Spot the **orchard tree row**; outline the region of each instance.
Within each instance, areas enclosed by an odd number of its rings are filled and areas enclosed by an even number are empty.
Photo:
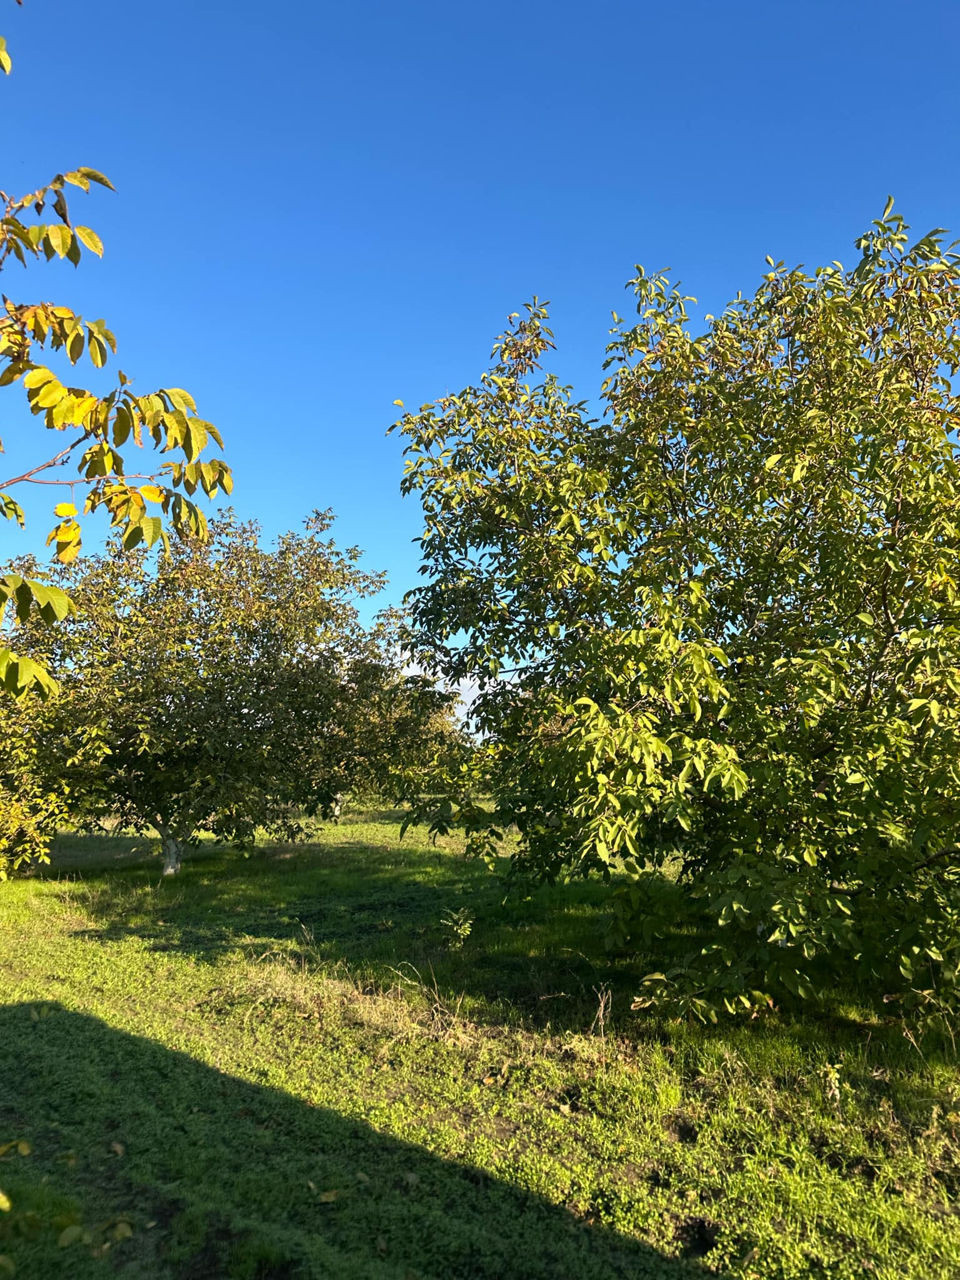
[[[205,452],[220,437],[181,388],[136,397],[122,373],[106,396],[67,384],[45,360],[103,367],[116,342],[107,327],[52,304],[5,301],[0,320],[0,387],[23,387],[30,412],[58,443],[33,466],[0,482],[0,515],[23,524],[16,486],[71,474],[84,503],[56,503],[50,539],[57,569],[21,562],[0,576],[4,755],[0,773],[0,860],[36,851],[57,821],[113,817],[161,832],[169,870],[199,830],[242,842],[259,826],[281,832],[366,779],[388,786],[400,758],[413,766],[400,788],[435,832],[462,825],[474,852],[493,858],[508,828],[517,834],[514,873],[539,880],[598,875],[609,885],[614,945],[681,955],[639,979],[636,1004],[710,1017],[821,996],[852,976],[875,997],[915,1015],[953,1017],[960,1008],[960,492],[956,379],[960,360],[960,258],[939,229],[913,240],[891,204],[857,243],[857,264],[804,270],[770,260],[758,288],[696,328],[684,297],[664,275],[634,274],[635,319],[615,318],[596,416],[540,364],[553,345],[546,309],[535,299],[495,345],[492,367],[474,384],[400,420],[408,455],[401,489],[423,503],[423,585],[408,594],[405,614],[360,628],[355,603],[379,584],[323,537],[326,516],[264,551],[254,528],[224,514],[209,529],[193,497],[231,491],[228,466]],[[0,266],[102,251],[95,232],[72,222],[64,192],[108,180],[81,167],[23,196],[0,194]],[[107,554],[80,558],[80,516],[103,507],[116,533]],[[444,688],[472,685],[474,749],[459,750]],[[128,472],[129,445],[156,448],[171,460]]]

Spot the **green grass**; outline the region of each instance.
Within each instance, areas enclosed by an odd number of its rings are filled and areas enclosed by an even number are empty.
[[[0,887],[0,1140],[21,1139],[30,1153],[0,1156],[0,1184],[14,1204],[0,1219],[0,1252],[15,1259],[18,1277],[336,1278],[526,1280],[705,1276],[945,1278],[960,1275],[960,1072],[943,1048],[911,1046],[897,1030],[848,1002],[819,1017],[778,1015],[744,1026],[676,1026],[628,1012],[638,973],[653,960],[612,959],[602,951],[603,893],[598,886],[555,887],[508,899],[495,877],[460,856],[452,839],[435,850],[413,832],[400,844],[393,816],[328,828],[308,847],[262,849],[248,859],[206,846],[171,883],[130,839],[64,839],[45,875]]]

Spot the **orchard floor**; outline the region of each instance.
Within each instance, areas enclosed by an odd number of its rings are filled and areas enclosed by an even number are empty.
[[[944,1047],[909,1044],[898,1029],[848,1003],[827,1013],[704,1029],[629,1013],[638,975],[658,959],[614,960],[602,950],[603,894],[598,886],[556,887],[504,901],[504,887],[481,865],[464,861],[451,839],[434,848],[414,832],[399,842],[396,816],[383,812],[326,829],[312,845],[258,850],[248,859],[206,846],[174,881],[159,879],[157,862],[127,839],[65,839],[44,875],[0,886],[0,1149],[0,1185],[13,1207],[0,1214],[0,1250],[21,1280],[102,1277],[269,1280],[321,1277],[380,1280],[678,1280],[682,1277],[873,1277],[942,1280],[960,1275],[960,1070]]]

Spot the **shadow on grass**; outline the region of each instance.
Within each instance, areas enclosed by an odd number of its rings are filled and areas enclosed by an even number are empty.
[[[448,1162],[344,1116],[308,1105],[280,1091],[231,1078],[176,1052],[60,1007],[17,1005],[0,1010],[0,1136],[29,1140],[33,1154],[0,1160],[0,1181],[17,1208],[33,1205],[51,1219],[71,1200],[91,1238],[58,1249],[56,1225],[0,1242],[0,1252],[13,1253],[21,1280],[118,1276],[188,1280],[287,1280],[335,1277],[339,1280],[456,1280],[628,1280],[704,1275],[698,1262],[665,1258],[652,1249],[598,1225],[586,1225],[565,1210],[474,1168]],[[131,1239],[115,1239],[117,1222],[130,1224]]]
[[[677,932],[652,955],[609,953],[603,943],[609,912],[609,887],[596,881],[549,886],[505,896],[504,884],[480,863],[412,841],[400,844],[393,833],[351,815],[337,831],[337,843],[266,847],[249,858],[207,843],[191,854],[180,878],[162,882],[156,862],[130,865],[130,841],[70,839],[68,849],[84,880],[79,904],[95,928],[76,931],[100,942],[136,937],[158,952],[180,952],[206,963],[239,949],[252,958],[283,958],[328,972],[346,968],[353,980],[372,990],[395,986],[399,974],[421,980],[451,1007],[462,1005],[463,1017],[483,1025],[519,1025],[534,1031],[586,1033],[594,1029],[604,991],[611,993],[607,1032],[671,1044],[677,1036],[656,1017],[640,1018],[628,1012],[644,972],[664,968],[711,939]],[[919,1061],[895,1017],[877,1006],[875,994],[856,988],[854,973],[848,989],[836,990],[828,1006],[783,1006],[775,1022],[696,1027],[697,1043],[736,1041],[749,1056],[761,1055],[768,1035],[777,1044],[791,1043],[820,1062],[854,1050],[862,1054],[863,1085],[870,1087],[869,1067],[896,1064],[913,1071]],[[925,1036],[921,1057],[929,1062],[956,1062],[954,1044],[935,1028]],[[462,909],[470,923],[469,935],[460,940],[449,921]],[[71,872],[57,857],[46,876]]]
[[[480,863],[412,844],[370,843],[370,830],[342,828],[335,843],[260,849],[249,858],[207,846],[192,854],[176,881],[162,881],[154,864],[130,865],[127,842],[98,840],[84,857],[83,841],[73,837],[43,876],[81,875],[83,886],[64,889],[95,927],[77,932],[102,942],[138,937],[154,950],[180,952],[209,963],[240,947],[252,956],[284,955],[329,969],[342,965],[361,982],[393,984],[399,968],[435,978],[446,998],[467,997],[474,1021],[518,1019],[532,1028],[591,1025],[603,986],[617,988],[624,1004],[635,990],[639,969],[635,958],[617,961],[603,948],[607,890],[599,883],[539,888],[529,894],[505,895],[504,885]],[[462,912],[468,921],[469,935],[461,938],[451,918]]]
[[[130,840],[69,838],[44,877],[83,872],[78,904],[95,927],[75,932],[105,943],[136,936],[157,952],[179,952],[209,963],[240,948],[252,958],[277,957],[330,971],[344,965],[355,980],[372,987],[394,986],[399,972],[418,975],[452,1005],[464,997],[463,1016],[482,1024],[518,1023],[532,1030],[590,1030],[606,988],[613,996],[611,1032],[621,1026],[644,971],[670,966],[671,958],[696,945],[694,936],[677,934],[653,956],[610,954],[602,939],[609,909],[609,888],[597,882],[549,886],[505,897],[503,884],[478,862],[413,843],[403,844],[366,824],[348,821],[337,831],[337,843],[271,846],[246,858],[208,843],[194,851],[177,880],[161,881],[156,863],[134,863]],[[838,992],[834,1008],[818,1010],[807,1007],[780,1024],[776,1035],[838,1051],[874,1038],[898,1058],[910,1052],[888,1016],[883,1027],[871,1014],[858,1022],[857,1007],[869,1008],[869,995]],[[658,1019],[644,1025],[630,1017],[630,1036],[665,1038]],[[462,910],[469,922],[469,935],[459,939],[450,919]],[[704,1039],[725,1038],[723,1026],[698,1032]],[[766,1024],[759,1022],[749,1032],[762,1040]]]

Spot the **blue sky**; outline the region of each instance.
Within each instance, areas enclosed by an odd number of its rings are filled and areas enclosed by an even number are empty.
[[[960,230],[960,121],[955,98],[960,2],[760,2],[645,4],[624,0],[334,4],[303,0],[137,3],[126,0],[27,0],[22,9],[2,0],[0,27],[14,59],[14,75],[1,83],[4,125],[0,188],[27,191],[58,170],[88,163],[111,176],[118,193],[75,194],[73,216],[103,235],[105,259],[5,272],[3,291],[19,301],[49,298],[108,321],[119,339],[119,364],[143,393],[156,385],[185,385],[223,433],[236,477],[235,506],[275,534],[319,507],[335,508],[337,541],[364,546],[369,567],[389,570],[392,600],[416,582],[418,507],[399,498],[400,442],[385,436],[397,398],[416,405],[478,378],[506,316],[534,294],[550,299],[559,348],[554,365],[584,399],[596,395],[611,309],[628,310],[623,287],[635,263],[672,270],[708,311],[756,285],[766,253],[789,262],[853,261],[852,240],[882,209],[888,192],[919,234],[938,224]],[[38,431],[8,390],[0,403],[8,460],[39,460]],[[29,496],[33,537],[0,528],[0,558],[38,544],[50,491]]]

